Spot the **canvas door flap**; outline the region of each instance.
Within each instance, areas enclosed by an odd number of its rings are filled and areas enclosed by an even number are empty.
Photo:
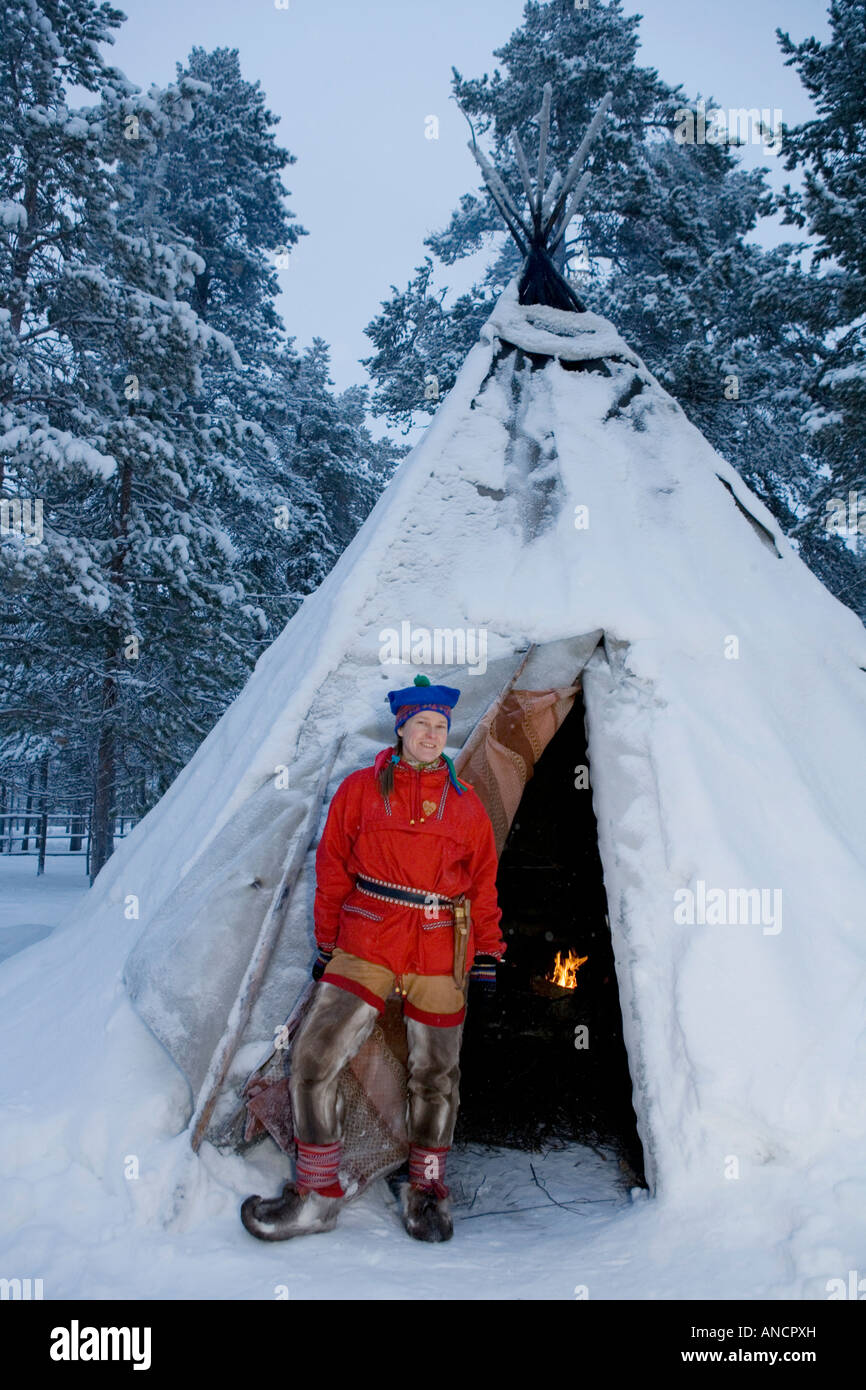
[[[485,806],[493,824],[497,853],[501,854],[524,790],[542,753],[567,716],[581,687],[579,679],[573,685],[545,690],[510,689],[481,719],[455,761],[455,768],[460,777],[472,784]]]

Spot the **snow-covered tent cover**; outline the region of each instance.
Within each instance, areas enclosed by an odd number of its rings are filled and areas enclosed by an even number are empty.
[[[568,685],[582,671],[593,791],[638,1127],[652,1191],[719,1183],[727,1154],[745,1163],[805,1163],[819,1149],[863,1134],[866,1069],[845,1062],[863,1054],[863,904],[866,899],[866,631],[796,556],[769,513],[691,424],[609,322],[597,316],[518,304],[515,284],[501,297],[446,402],[324,584],[304,603],[185,770],[101,873],[87,910],[121,912],[130,892],[148,907],[124,974],[137,1008],[180,1065],[196,1098],[236,997],[288,852],[341,737],[326,793],[391,740],[385,690],[411,678],[412,667],[382,660],[394,653],[461,689],[450,742],[458,750],[531,645],[537,648],[519,682],[529,690]],[[289,903],[287,917],[232,1071],[235,1086],[257,1064],[306,981],[312,959],[313,842]],[[425,645],[463,635],[469,660],[438,666]]]
[[[23,1191],[43,1156],[43,1128],[98,1183],[127,1144],[151,1175],[135,1194],[142,1211],[169,1220],[175,1195],[165,1145],[182,1146],[187,1187],[206,1180],[189,1146],[191,1121],[268,916],[281,928],[213,1117],[226,1116],[310,977],[315,844],[337,782],[392,740],[384,692],[422,670],[462,689],[449,741],[455,755],[532,646],[520,685],[535,690],[583,683],[595,810],[635,1109],[651,1193],[664,1204],[683,1199],[717,1215],[736,1190],[788,1198],[810,1179],[823,1204],[796,1267],[801,1278],[839,1273],[832,1261],[856,1258],[838,1232],[863,1206],[866,1096],[866,932],[866,630],[806,568],[769,513],[603,317],[519,302],[516,278],[499,299],[446,400],[323,585],[306,600],[181,775],[106,864],[78,914],[0,972],[4,1057],[17,1079],[0,1128],[0,1171]],[[25,955],[39,964],[42,1001],[36,1010]],[[298,872],[286,904],[279,901],[280,883],[293,859]]]

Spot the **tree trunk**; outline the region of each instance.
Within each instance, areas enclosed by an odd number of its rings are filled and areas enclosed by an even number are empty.
[[[47,754],[42,759],[40,782],[40,813],[38,837],[38,852],[37,875],[43,875],[45,870],[48,816],[48,796],[47,792],[48,782],[49,758]]]
[[[17,789],[13,782],[8,788],[5,825],[7,853],[14,854],[14,844],[16,828],[19,820],[19,799]]]
[[[207,269],[201,274],[195,276],[195,282],[192,303],[198,315],[203,321],[207,320],[208,305],[210,284],[213,277],[211,269]]]
[[[114,850],[114,810],[116,771],[116,726],[114,712],[117,706],[119,691],[118,671],[123,668],[123,632],[115,628],[108,653],[102,693],[102,707],[93,800],[89,871],[91,885]],[[119,514],[114,535],[120,542],[110,564],[111,582],[121,588],[126,586],[124,571],[126,533],[131,498],[132,466],[126,460],[122,472]],[[130,414],[134,414],[134,407],[131,403]]]
[[[36,829],[32,819],[33,801],[34,774],[32,770],[28,774],[28,786],[23,836],[21,846],[22,851],[25,852],[29,849],[29,837],[31,832],[31,828]]]
[[[85,819],[80,811],[75,811],[71,819],[69,850],[72,852],[80,852],[82,848],[83,836],[85,829]]]
[[[117,703],[118,685],[113,672],[103,681],[102,718],[97,757],[97,765],[94,789],[91,847],[90,881],[91,885],[114,850],[114,826],[113,822],[115,779],[115,731],[111,714]]]

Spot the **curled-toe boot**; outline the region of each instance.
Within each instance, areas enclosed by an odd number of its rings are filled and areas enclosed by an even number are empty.
[[[298,1235],[324,1232],[334,1228],[344,1197],[329,1195],[315,1189],[299,1190],[293,1181],[285,1184],[281,1196],[270,1200],[250,1195],[241,1206],[241,1220],[246,1229],[258,1239],[276,1241],[288,1239]]]

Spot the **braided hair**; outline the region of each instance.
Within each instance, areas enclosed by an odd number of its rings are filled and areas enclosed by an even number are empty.
[[[380,791],[384,799],[393,792],[394,784],[394,763],[390,758],[378,775]],[[398,757],[402,757],[403,751],[403,742],[402,735],[397,733],[394,751]]]

